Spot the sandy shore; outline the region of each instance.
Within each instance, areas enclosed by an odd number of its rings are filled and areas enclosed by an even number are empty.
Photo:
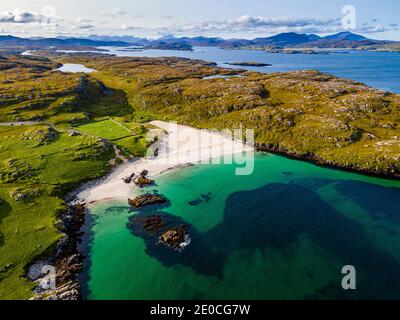
[[[153,146],[153,149],[158,149],[158,153],[157,157],[149,157],[132,160],[119,166],[108,176],[100,182],[94,185],[86,187],[82,191],[78,193],[75,201],[84,201],[89,204],[92,205],[98,202],[118,200],[126,200],[131,197],[136,187],[133,183],[129,184],[124,183],[122,179],[129,176],[133,173],[137,173],[146,170],[149,172],[149,177],[154,179],[158,175],[175,168],[197,163],[205,163],[212,159],[224,157],[231,158],[234,154],[238,154],[247,151],[253,151],[251,148],[239,141],[235,141],[231,138],[220,133],[201,130],[185,126],[173,124],[161,121],[154,121],[150,123],[159,128],[158,133],[164,132],[158,139],[157,146]]]

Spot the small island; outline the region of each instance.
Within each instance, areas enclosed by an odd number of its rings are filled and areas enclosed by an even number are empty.
[[[318,50],[308,49],[294,49],[287,48],[283,49],[266,49],[265,51],[268,53],[272,53],[291,54],[298,54],[317,55],[327,55],[331,54],[327,51]]]
[[[263,63],[257,62],[235,62],[231,63],[227,62],[226,64],[228,65],[235,66],[239,66],[256,67],[265,67],[272,66],[272,64]]]

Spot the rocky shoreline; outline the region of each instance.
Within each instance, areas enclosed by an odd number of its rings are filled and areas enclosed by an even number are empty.
[[[85,221],[86,211],[85,203],[79,203],[74,205],[70,205],[67,210],[63,211],[59,216],[60,220],[58,228],[64,236],[60,241],[55,251],[51,257],[35,264],[30,267],[30,278],[39,284],[34,291],[34,295],[31,300],[82,300],[81,288],[75,276],[83,270],[83,256],[78,250],[78,246],[81,240],[82,233],[80,231]],[[55,267],[55,288],[43,289],[42,283],[46,283],[48,275],[43,273],[43,266]]]
[[[82,299],[82,294],[81,287],[76,277],[83,269],[83,263],[84,257],[78,250],[78,246],[81,240],[81,228],[84,224],[87,211],[85,203],[70,202],[68,208],[60,214],[58,228],[64,235],[51,257],[41,261],[31,266],[31,269],[37,269],[29,279],[38,283],[38,287],[34,290],[32,300],[78,300]],[[329,162],[319,157],[312,154],[297,154],[275,145],[269,145],[256,143],[254,147],[256,151],[277,154],[289,158],[309,162],[324,167],[328,167],[381,178],[399,180],[400,174],[394,174],[375,172],[355,167],[347,166],[342,166],[338,164]],[[143,226],[149,233],[153,232],[157,234],[159,243],[176,250],[181,248],[181,244],[187,240],[188,234],[185,226],[175,226],[175,228],[164,229],[164,223],[160,218],[156,217],[148,217]],[[169,201],[161,195],[153,194],[144,194],[128,201],[131,206],[136,209],[151,205],[160,205]],[[52,290],[45,290],[41,289],[40,284],[46,276],[40,272],[39,268],[45,265],[54,266],[56,271],[56,288]],[[144,185],[153,183],[152,180],[147,179],[147,171],[143,171],[138,174],[138,178],[145,178]],[[77,190],[81,190],[89,185],[102,183],[110,173],[106,176],[86,184]],[[68,196],[69,201],[75,197],[78,191],[76,191]],[[142,183],[134,183],[140,188]],[[144,182],[134,180],[132,175],[132,182]]]
[[[346,166],[325,160],[322,158],[312,154],[300,154],[288,151],[287,149],[278,147],[274,145],[270,145],[255,143],[254,147],[256,151],[270,153],[275,154],[291,159],[303,161],[311,163],[322,167],[345,171],[359,174],[363,174],[367,176],[385,179],[396,180],[400,180],[400,172],[395,174],[391,173],[378,172],[365,169],[354,166]]]

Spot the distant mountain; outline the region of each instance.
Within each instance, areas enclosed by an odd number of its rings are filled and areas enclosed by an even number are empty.
[[[360,35],[349,32],[342,32],[324,37],[313,34],[300,34],[292,32],[290,33],[282,33],[269,37],[261,38],[257,38],[253,40],[228,40],[223,43],[222,47],[229,48],[258,47],[265,47],[271,49],[298,48],[302,47],[307,48],[353,48],[384,45],[383,44],[392,43],[389,41],[382,41],[370,39]]]
[[[152,41],[145,38],[136,37],[132,36],[117,36],[97,35],[91,35],[84,38],[96,41],[117,42],[125,42],[133,45],[142,46],[146,45],[152,42]]]
[[[315,37],[310,38],[307,34],[299,34],[292,32],[290,33],[282,33],[271,37],[263,38],[257,38],[251,41],[257,45],[266,45],[271,44],[279,46],[295,45],[305,43],[312,41]]]
[[[361,35],[355,34],[351,32],[345,31],[347,32],[342,32],[324,37],[317,40],[306,43],[306,46],[312,48],[355,48],[363,46],[370,46],[383,45],[392,42],[388,41],[384,41],[369,39]]]
[[[221,38],[211,37],[201,37],[203,36],[195,37],[187,37],[177,38],[173,36],[169,36],[163,37],[157,40],[158,41],[162,41],[168,43],[184,43],[193,46],[217,46],[227,41]]]
[[[90,46],[94,47],[105,46],[129,46],[130,44],[126,42],[122,41],[97,41],[88,39],[70,38],[60,39],[62,38],[38,38],[36,39],[22,38],[11,36],[0,36],[0,46],[23,46],[40,47],[63,46]]]
[[[328,36],[327,36],[322,39],[329,39],[342,40],[357,41],[368,40],[368,38],[364,37],[364,36],[352,33],[353,32],[342,32]]]
[[[315,41],[321,39],[321,37],[317,35],[313,34],[309,34],[308,37],[311,41]]]
[[[171,42],[159,41],[155,41],[145,46],[144,49],[150,49],[167,50],[186,51],[193,51],[193,47],[189,44],[184,42]]]
[[[8,36],[0,36],[0,46],[12,46],[23,45],[27,45],[31,44],[34,40],[22,38],[15,37],[10,35],[6,35]]]
[[[71,47],[75,46],[88,47],[113,46],[142,46],[146,48],[154,48],[176,50],[190,50],[194,47],[199,46],[212,46],[233,49],[240,49],[245,48],[278,50],[289,48],[341,48],[345,49],[354,48],[362,48],[368,50],[369,47],[378,50],[384,46],[390,44],[398,44],[397,42],[389,41],[384,41],[369,39],[361,35],[347,31],[323,37],[313,34],[303,34],[291,32],[287,33],[282,33],[268,37],[260,37],[252,40],[244,39],[224,39],[216,37],[177,37],[173,35],[168,35],[156,40],[152,40],[131,36],[121,36],[91,35],[84,38],[65,37],[49,38],[22,38],[11,36],[0,36],[0,47],[13,46],[22,46],[34,48],[53,47]],[[398,47],[393,45],[390,49]]]
[[[177,37],[171,34],[167,34],[169,35],[164,35],[164,36],[158,39],[158,41],[164,41],[175,40],[179,39]]]

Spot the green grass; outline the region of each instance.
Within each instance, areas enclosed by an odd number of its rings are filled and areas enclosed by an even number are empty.
[[[112,150],[106,149],[95,139],[88,136],[69,137],[66,133],[60,133],[56,140],[45,143],[40,143],[31,132],[42,132],[46,130],[47,126],[35,126],[31,127],[0,127],[0,231],[1,235],[0,242],[0,299],[25,299],[30,297],[33,286],[26,278],[26,269],[32,261],[49,253],[62,235],[56,230],[57,214],[66,207],[61,197],[84,181],[98,177],[104,174],[107,169],[107,163],[114,155]],[[29,132],[33,139],[28,141],[25,135]],[[24,195],[18,202],[18,195]]]
[[[149,145],[149,143],[146,138],[146,128],[142,125],[128,121],[121,123],[114,120],[108,119],[76,127],[79,131],[93,136],[109,140],[123,151],[126,156],[133,156],[142,157],[146,155],[146,151]]]
[[[145,137],[143,136],[132,136],[113,141],[116,145],[122,149],[126,154],[140,157],[144,157],[146,155],[147,147],[148,149],[148,144]]]
[[[124,138],[132,135],[131,130],[116,122],[112,120],[104,120],[84,125],[77,127],[78,130],[91,135],[110,140],[114,140]]]

